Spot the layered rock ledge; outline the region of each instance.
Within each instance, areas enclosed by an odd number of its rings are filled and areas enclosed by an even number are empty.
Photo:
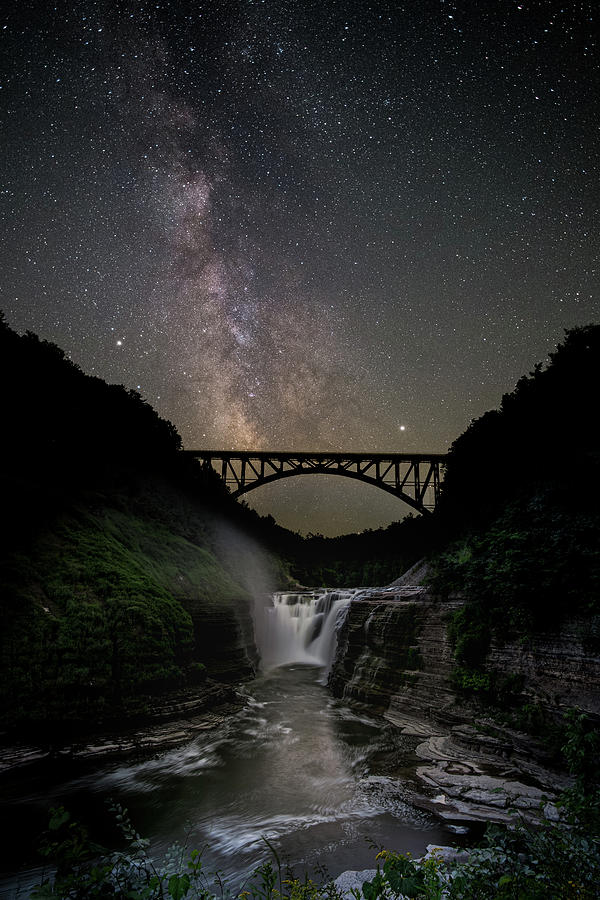
[[[464,603],[458,598],[444,603],[432,595],[423,583],[425,568],[419,564],[391,585],[353,601],[339,635],[337,652],[328,681],[333,694],[347,704],[384,717],[404,734],[412,736],[418,761],[413,768],[417,803],[445,819],[508,822],[515,814],[531,821],[543,813],[548,817],[556,816],[555,795],[569,783],[567,778],[552,768],[548,752],[540,741],[488,718],[457,697],[452,684],[453,653],[447,630],[449,616]],[[486,665],[506,675],[516,675],[522,684],[521,703],[534,705],[558,720],[567,709],[577,706],[595,717],[600,713],[600,658],[586,650],[582,624],[571,620],[557,633],[540,634],[527,640],[492,645]]]
[[[88,728],[87,734],[81,731],[69,739],[45,740],[41,734],[35,741],[11,740],[0,748],[0,777],[15,769],[53,759],[67,759],[80,760],[111,757],[115,758],[148,755],[176,746],[190,739],[199,732],[218,728],[229,716],[247,701],[233,686],[208,682],[198,688],[161,695],[154,699],[152,711],[133,722],[108,724],[94,731]]]

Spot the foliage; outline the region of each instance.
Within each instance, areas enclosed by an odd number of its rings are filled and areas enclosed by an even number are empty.
[[[531,828],[520,822],[514,829],[489,828],[486,837],[486,846],[471,851],[468,862],[458,867],[452,872],[447,895],[450,900],[541,900],[592,900],[597,896],[597,886],[600,875],[600,856],[598,843],[580,831],[575,831],[555,823],[547,822],[542,828]]]
[[[387,897],[400,895],[410,898],[423,896],[425,888],[425,870],[421,867],[415,865],[408,855],[383,851],[378,854],[378,859],[384,859],[383,870],[379,866],[373,881],[363,883],[362,896],[367,900],[376,900]]]
[[[214,471],[179,453],[179,434],[135,392],[86,375],[58,347],[29,333],[16,335],[0,315],[0,374],[7,389],[3,397],[3,440],[0,446],[0,483],[4,539],[0,552],[0,719],[5,726],[92,721],[147,709],[147,695],[200,682],[206,675],[224,680],[248,677],[254,670],[243,643],[249,643],[249,593],[242,581],[263,534],[283,539],[289,533],[235,501]],[[271,553],[260,556],[267,579],[286,581],[286,569]]]
[[[219,872],[210,875],[205,871],[200,851],[181,844],[173,844],[160,864],[148,854],[149,842],[141,837],[132,824],[125,809],[116,804],[113,809],[117,824],[125,843],[125,849],[113,852],[91,841],[87,830],[79,823],[72,820],[70,814],[62,807],[52,809],[47,833],[42,842],[41,853],[53,865],[54,871],[35,888],[31,896],[35,898],[58,898],[62,900],[83,900],[87,898],[128,898],[132,900],[173,899],[216,900],[215,890],[219,891],[221,898],[225,895],[225,888]],[[318,885],[308,878],[301,881],[290,874],[285,876],[275,848],[265,838],[265,843],[271,851],[275,864],[270,860],[258,866],[239,897],[253,900],[342,900],[332,883]]]
[[[3,449],[4,453],[18,454],[21,461],[35,454],[43,454],[42,466],[50,461],[60,466],[60,457],[65,456],[72,462],[75,455],[81,459],[81,448],[92,459],[138,455],[143,447],[145,459],[166,460],[180,448],[181,441],[173,425],[159,417],[136,391],[128,391],[122,386],[108,385],[99,378],[86,375],[60,348],[30,332],[19,336],[2,321],[0,325],[1,369],[4,384],[10,383],[13,389],[6,393],[4,414],[11,422],[13,439]]]
[[[583,794],[575,787],[577,802],[572,806],[573,796],[569,791],[565,801],[570,815],[558,821],[549,820],[543,817],[538,827],[517,819],[511,827],[489,826],[482,847],[470,849],[467,862],[447,863],[435,852],[423,860],[412,861],[409,854],[383,852],[384,866],[378,869],[374,879],[364,884],[361,892],[355,892],[356,900],[385,900],[402,897],[438,900],[443,897],[449,900],[592,900],[597,897],[597,887],[600,882],[600,840],[599,795]],[[588,754],[589,746],[582,738],[581,721],[574,716],[568,728],[576,760]]]
[[[593,651],[597,640],[595,624],[600,614],[600,470],[600,448],[597,431],[588,404],[586,386],[597,383],[600,370],[600,325],[570,330],[544,370],[540,364],[502,399],[501,407],[480,417],[454,442],[449,455],[441,501],[436,514],[441,532],[455,538],[431,559],[429,585],[440,598],[463,597],[465,606],[451,615],[448,628],[455,656],[454,684],[459,691],[498,707],[519,705],[520,686],[492,670],[486,660],[493,638],[498,645],[510,640],[526,641],[535,634],[558,629],[566,616],[580,616],[591,625],[585,628],[584,646]],[[528,710],[520,710],[520,725],[534,724]]]
[[[228,547],[235,542],[217,537],[223,521],[271,549],[265,557],[273,587],[296,579],[305,584],[386,584],[422,556],[456,540],[434,562],[433,586],[442,597],[458,591],[468,597],[469,610],[451,624],[457,657],[456,683],[467,692],[488,697],[516,692],[485,667],[486,649],[493,636],[501,640],[557,625],[566,611],[599,617],[599,447],[584,388],[596,382],[600,365],[600,325],[571,330],[546,367],[537,366],[496,409],[472,423],[451,447],[441,506],[434,516],[409,517],[384,529],[330,539],[314,534],[304,540],[231,498],[216,473],[177,452],[182,443],[172,424],[161,419],[139,394],[85,375],[59,348],[30,334],[18,335],[0,318],[0,372],[9,389],[3,409],[7,437],[0,447],[0,476],[8,538],[1,563],[3,634],[0,663],[3,674],[0,702],[13,706],[13,722],[46,716],[62,709],[75,716],[96,715],[140,694],[199,677],[189,664],[202,662],[213,675],[221,663],[211,652],[219,632],[211,632],[205,610],[216,602],[224,607],[223,621],[234,622],[231,603],[245,593],[240,584],[251,555]],[[597,642],[596,628],[586,630],[587,644]],[[56,696],[47,688],[53,678],[58,686]]]
[[[497,634],[522,633],[553,628],[566,613],[584,613],[589,616],[597,613],[600,594],[600,556],[598,541],[600,534],[600,515],[591,511],[585,513],[570,504],[560,491],[548,489],[529,498],[512,502],[488,528],[471,536],[466,554],[464,541],[452,546],[435,560],[430,579],[431,588],[443,597],[458,591],[481,608],[480,620],[488,621]],[[476,615],[472,610],[469,614],[473,622]]]
[[[537,575],[541,575],[539,595],[542,612],[548,588],[553,606],[564,588],[574,597],[578,588],[570,589],[568,573],[575,566],[580,573],[597,546],[600,491],[600,450],[594,418],[588,400],[590,386],[597,384],[600,376],[600,326],[592,325],[568,331],[545,369],[539,365],[502,398],[501,407],[475,419],[450,448],[440,504],[433,516],[410,516],[383,529],[331,538],[311,534],[305,541],[280,547],[290,560],[292,576],[304,584],[349,585],[380,585],[389,583],[423,556],[441,552],[449,543],[453,566],[444,570],[446,589],[465,590],[462,567],[474,552],[479,562],[488,549],[497,551],[488,559],[488,573],[497,570],[496,583],[489,579],[489,594],[503,590],[507,581],[511,593],[529,592]],[[488,536],[490,547],[476,546],[480,536],[514,503],[533,507],[506,525],[499,521],[497,534]],[[542,517],[549,492],[555,496],[550,502],[558,520],[531,523],[535,502],[539,503]],[[542,568],[535,565],[538,549],[545,550]],[[598,596],[598,582],[589,584],[587,594]],[[539,628],[539,622],[528,621],[526,627]],[[567,607],[571,597],[563,594],[562,601]]]
[[[112,852],[90,841],[87,831],[79,823],[72,821],[69,813],[62,807],[52,810],[49,829],[41,849],[42,854],[54,863],[55,869],[53,876],[45,878],[33,891],[32,897],[41,898],[102,898],[116,897],[134,900],[148,900],[152,898],[170,898],[180,900],[187,896],[208,900],[213,897],[202,865],[201,854],[196,850],[189,851],[181,845],[173,845],[168,852],[162,865],[158,868],[148,854],[148,842],[137,833],[130,821],[126,809],[114,806],[115,818],[126,844],[126,849]]]
[[[519,686],[509,684],[489,668],[486,661],[493,637],[499,645],[509,640],[527,641],[532,635],[559,628],[566,616],[580,616],[593,622],[600,611],[600,514],[574,507],[558,488],[548,488],[533,496],[513,501],[487,528],[461,539],[432,561],[429,579],[430,588],[442,598],[458,595],[465,598],[465,605],[450,615],[447,628],[454,647],[456,666],[454,674],[455,686],[467,693],[481,695],[501,707],[519,694]],[[591,644],[594,637],[591,631],[586,641]]]
[[[600,835],[600,785],[598,779],[600,768],[600,731],[591,724],[587,715],[579,710],[571,709],[564,716],[564,741],[562,749],[569,771],[575,780],[573,786],[564,793],[563,804],[573,825],[587,828],[590,833]]]
[[[598,641],[594,624],[600,613],[600,543],[599,486],[600,446],[586,397],[586,386],[596,382],[600,371],[600,326],[589,326],[567,332],[564,343],[557,348],[545,370],[540,366],[519,381],[513,393],[504,395],[500,409],[491,411],[473,422],[451,447],[439,510],[440,530],[455,539],[431,560],[429,584],[441,599],[459,595],[466,604],[449,618],[449,632],[455,655],[454,685],[460,692],[500,707],[520,705],[520,687],[489,667],[487,657],[493,638],[497,644],[516,639],[524,641],[536,633],[558,629],[566,616],[580,616],[590,623],[584,634],[584,645],[592,651]],[[533,725],[527,710],[517,710],[520,725]]]
[[[237,605],[249,602],[245,590],[233,581],[212,553],[158,523],[106,508],[95,513],[79,510],[56,521],[53,533],[40,535],[28,554],[10,553],[2,565],[3,597],[3,626],[0,642],[0,663],[4,674],[0,687],[0,709],[6,722],[62,719],[79,720],[139,709],[142,695],[205,680],[207,662],[218,672],[219,648],[214,646],[214,622],[236,634]]]
[[[550,357],[550,364],[545,368],[539,365],[528,375],[520,379],[514,391],[503,396],[500,410],[492,410],[472,422],[465,432],[457,438],[450,449],[439,513],[454,532],[484,527],[498,515],[506,503],[520,496],[535,493],[539,487],[551,484],[562,487],[564,493],[592,509],[597,506],[600,485],[597,477],[600,459],[596,424],[589,402],[589,389],[598,383],[600,372],[600,325],[591,325],[566,332],[564,341]]]
[[[290,574],[302,584],[335,586],[380,586],[388,584],[425,555],[439,538],[437,523],[433,516],[409,516],[401,521],[394,522],[383,528],[329,538],[313,534],[285,549],[290,559]]]
[[[399,900],[404,897],[425,900],[594,900],[600,878],[600,846],[598,829],[591,827],[589,814],[583,820],[570,810],[570,818],[557,821],[543,820],[539,827],[516,821],[511,827],[489,826],[482,846],[469,850],[467,862],[446,862],[441,854],[434,851],[420,860],[412,860],[410,854],[382,851],[377,858],[378,866],[375,877],[353,892],[355,900]],[[93,898],[97,897],[160,898],[213,900],[227,892],[219,873],[212,875],[205,870],[200,852],[175,844],[160,864],[148,854],[148,842],[142,839],[130,822],[125,809],[113,808],[126,845],[124,850],[112,852],[93,843],[86,830],[61,807],[51,811],[50,825],[42,846],[42,853],[54,866],[54,874],[45,878],[32,895],[37,898]],[[284,872],[275,848],[265,840],[273,858],[258,866],[240,894],[238,900],[341,900],[340,892],[331,881],[316,882],[308,878],[301,879]],[[579,747],[578,725],[574,720],[570,725],[574,746]],[[598,801],[580,797],[578,802],[590,805]]]

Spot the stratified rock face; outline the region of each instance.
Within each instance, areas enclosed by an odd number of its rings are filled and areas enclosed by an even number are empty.
[[[381,714],[404,734],[420,740],[414,752],[424,762],[415,769],[417,788],[415,803],[449,820],[477,820],[511,822],[514,808],[525,821],[536,821],[544,798],[546,817],[556,816],[555,794],[568,783],[554,771],[548,748],[532,734],[525,734],[489,718],[488,710],[467,703],[454,692],[452,678],[454,659],[447,627],[450,616],[462,605],[462,601],[439,602],[416,582],[413,572],[386,588],[352,601],[338,638],[337,651],[328,684],[337,698],[374,714]],[[494,641],[485,664],[488,671],[522,685],[521,695],[516,698],[517,710],[532,705],[557,720],[567,708],[576,706],[594,715],[600,715],[600,657],[589,649],[583,622],[568,621],[558,631],[500,645]]]
[[[534,702],[547,711],[559,714],[569,708],[578,707],[595,716],[600,716],[600,656],[585,645],[588,626],[584,621],[574,619],[563,622],[559,630],[535,635],[522,641],[512,641],[501,645],[494,641],[486,661],[486,667],[508,675],[515,674],[522,677],[524,702]]]
[[[438,602],[421,586],[402,585],[398,582],[386,590],[352,602],[345,622],[339,634],[337,651],[329,682],[332,693],[349,703],[361,705],[394,721],[413,716],[453,724],[471,716],[456,697],[452,684],[453,653],[447,632],[448,617],[462,605],[460,601]],[[600,715],[600,656],[585,648],[585,623],[573,620],[563,623],[560,630],[500,645],[493,641],[485,668],[505,676],[514,676],[522,683],[521,704],[533,703],[557,718],[568,708],[577,706],[593,715]]]
[[[406,715],[412,712],[420,718],[434,710],[439,711],[452,705],[454,697],[450,684],[452,665],[452,650],[447,635],[445,616],[459,604],[441,604],[430,599],[422,587],[408,587],[381,593],[351,603],[346,620],[339,634],[336,657],[328,683],[334,695],[352,704],[360,704],[377,713],[398,708]]]
[[[253,623],[247,598],[240,598],[239,601],[228,601],[220,603],[207,603],[190,610],[194,626],[195,646],[196,657],[205,665],[210,678],[229,683],[247,680],[255,676],[258,666],[258,656],[255,644]]]

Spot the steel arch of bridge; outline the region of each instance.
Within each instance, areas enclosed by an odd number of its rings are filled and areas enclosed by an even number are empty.
[[[317,474],[338,475],[356,479],[375,486],[397,497],[419,512],[431,511],[438,502],[446,454],[440,454],[287,452],[187,450],[182,452],[198,459],[215,469],[231,491],[233,496],[237,497],[263,485],[285,478],[303,474]]]

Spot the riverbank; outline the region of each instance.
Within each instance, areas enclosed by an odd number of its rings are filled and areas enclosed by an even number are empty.
[[[414,803],[445,821],[477,822],[507,824],[519,821],[535,823],[543,819],[557,821],[559,816],[556,804],[559,794],[572,785],[574,780],[565,773],[539,763],[539,744],[526,736],[512,732],[521,745],[520,754],[515,753],[515,743],[506,739],[507,730],[503,733],[490,720],[484,732],[480,721],[476,727],[465,723],[449,728],[409,717],[401,717],[396,713],[385,717],[402,733],[415,736],[418,741],[415,751],[419,761],[415,766],[412,780],[415,787]],[[524,748],[529,745],[529,754]]]
[[[67,737],[7,747],[0,756],[6,778],[0,778],[0,814],[14,825],[8,869],[19,858],[32,886],[36,877],[33,850],[52,806],[67,806],[92,829],[110,834],[114,828],[104,806],[109,799],[129,808],[135,827],[149,840],[157,859],[174,840],[206,850],[206,866],[226,872],[230,885],[237,886],[268,856],[265,837],[296,871],[314,873],[325,864],[332,878],[344,871],[373,866],[375,845],[421,856],[429,843],[473,845],[481,837],[485,823],[533,822],[558,819],[556,796],[570,781],[543,762],[540,746],[521,733],[472,716],[457,701],[450,680],[452,657],[442,613],[444,606],[430,597],[412,573],[388,588],[357,594],[353,591],[278,594],[257,627],[263,655],[281,664],[242,686],[208,681],[192,689],[153,698],[151,714]],[[343,689],[337,700],[324,685],[337,628],[338,647],[329,682]],[[7,875],[9,886],[20,875]]]
[[[27,841],[24,831],[34,822],[41,832],[49,806],[64,805],[95,831],[101,842],[114,839],[105,806],[108,799],[128,807],[136,828],[151,841],[152,858],[159,860],[174,839],[205,850],[205,871],[225,871],[227,885],[238,887],[269,854],[264,837],[275,847],[284,865],[315,876],[324,864],[331,879],[354,869],[372,870],[376,845],[420,857],[430,846],[473,846],[481,837],[485,821],[526,821],[535,818],[542,792],[531,780],[541,774],[529,768],[527,777],[504,757],[489,734],[487,748],[474,749],[476,733],[461,725],[445,730],[414,718],[371,716],[333,699],[320,681],[321,671],[317,666],[290,665],[261,676],[234,692],[233,703],[200,710],[201,698],[179,696],[180,710],[170,705],[173,717],[113,737],[107,734],[67,746],[0,779],[3,819],[12,823],[10,865],[18,860]],[[0,879],[0,897],[25,896],[42,872],[35,865],[32,838],[24,872]],[[547,802],[546,815],[554,817]]]
[[[389,723],[356,713],[334,700],[320,681],[321,669],[315,666],[293,665],[274,670],[244,685],[245,703],[227,715],[215,708],[205,719],[185,721],[185,728],[198,726],[191,735],[177,734],[178,720],[171,722],[173,747],[152,748],[152,729],[127,752],[124,741],[91,745],[91,756],[83,745],[66,760],[54,757],[14,771],[1,781],[3,820],[13,822],[9,867],[21,858],[26,871],[32,871],[36,858],[31,849],[23,860],[23,847],[33,848],[36,840],[32,827],[43,831],[49,806],[63,805],[84,821],[100,842],[112,834],[104,802],[110,799],[127,807],[137,830],[151,841],[152,854],[158,859],[175,840],[205,850],[204,864],[206,871],[223,871],[232,887],[238,885],[270,855],[264,837],[275,846],[281,858],[298,872],[315,872],[323,864],[333,877],[350,868],[372,866],[375,854],[371,845],[399,847],[421,856],[428,843],[449,844],[457,837],[452,823],[441,825],[431,813],[414,807],[403,784],[385,784],[370,766],[391,750],[407,767],[413,758],[412,740],[406,741]]]
[[[54,759],[72,760],[118,758],[155,753],[180,744],[190,739],[198,732],[218,727],[225,719],[243,706],[245,699],[234,686],[211,681],[192,689],[164,694],[153,698],[152,707],[147,713],[125,719],[109,721],[95,728],[86,723],[78,729],[72,726],[65,731],[64,727],[31,733],[7,732],[0,739],[0,777],[22,768]]]

